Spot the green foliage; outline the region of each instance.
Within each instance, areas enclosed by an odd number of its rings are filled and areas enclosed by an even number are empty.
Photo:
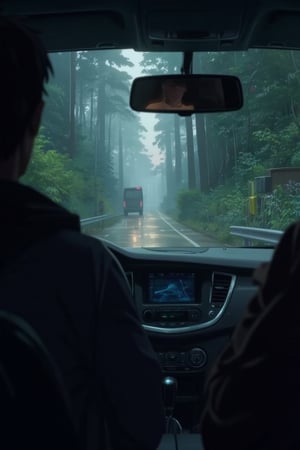
[[[246,152],[238,154],[237,162],[234,171],[236,187],[238,186],[242,190],[245,195],[248,190],[248,181],[254,180],[255,177],[264,175],[265,169],[263,165],[256,156],[251,153]]]
[[[60,153],[67,152],[67,134],[68,126],[67,121],[68,115],[68,111],[65,92],[61,86],[53,83],[50,83],[47,88],[48,95],[46,99],[43,115],[43,134],[47,139],[48,148],[55,148]]]
[[[260,216],[264,221],[264,226],[267,228],[282,230],[288,227],[289,224],[299,219],[300,215],[300,184],[293,182],[283,186],[279,186],[273,191],[271,195],[265,196],[263,198],[263,206],[260,212]]]
[[[69,207],[78,212],[82,218],[89,217],[101,214],[99,205],[102,200],[103,202],[103,185],[101,175],[95,172],[94,165],[94,159],[93,146],[89,139],[81,139],[80,144],[80,150],[71,162],[72,169],[76,175],[76,195],[73,193]],[[105,212],[108,208],[108,205],[105,206]]]
[[[75,173],[70,169],[70,161],[68,157],[59,153],[53,149],[45,151],[45,147],[49,146],[49,141],[41,134],[37,137],[31,162],[28,170],[22,181],[26,184],[30,185],[42,193],[48,196],[54,201],[64,205],[68,205],[74,193],[74,189],[79,188],[80,180],[76,179]]]
[[[208,194],[202,194],[198,191],[183,191],[178,194],[177,199],[177,203],[178,219],[194,229],[201,232],[207,232],[213,235],[221,241],[227,244],[232,244],[238,241],[230,235],[230,226],[232,225],[260,227],[281,230],[286,229],[289,224],[300,219],[300,183],[291,182],[284,186],[279,186],[270,194],[266,194],[258,196],[258,204],[257,213],[254,217],[248,214],[248,196],[243,193],[239,188],[233,191],[231,186],[220,186],[212,191]]]
[[[196,190],[189,191],[185,190],[178,193],[177,200],[178,209],[179,213],[179,220],[192,220],[198,218],[198,212],[201,205],[202,196],[200,192]]]
[[[179,193],[177,197],[178,219],[182,222],[201,232],[207,232],[213,235],[222,242],[227,243],[234,242],[230,234],[230,226],[235,224],[246,225],[246,219],[247,215],[246,206],[246,198],[238,188],[233,193],[232,189],[224,186],[220,186],[208,194],[201,193],[195,190],[191,191],[183,191]]]
[[[54,201],[80,214],[81,218],[99,214],[100,203],[103,198],[103,193],[99,176],[90,177],[90,171],[88,166],[92,163],[91,156],[83,158],[79,156],[72,161],[66,154],[62,154],[53,149],[49,149],[49,142],[41,132],[36,140],[32,158],[27,172],[22,181],[44,194]],[[109,204],[104,204],[104,209],[106,212],[109,208]]]
[[[300,131],[297,125],[293,122],[292,122],[281,129],[264,129],[254,132],[253,135],[260,146],[260,158],[271,167],[275,167],[296,166],[298,162],[299,158],[295,157],[295,154],[300,153]]]

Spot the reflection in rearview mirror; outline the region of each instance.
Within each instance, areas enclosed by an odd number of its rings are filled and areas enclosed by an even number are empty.
[[[209,112],[220,112],[238,110],[243,106],[243,99],[241,83],[237,77],[225,75],[202,75],[195,74],[191,75],[173,75],[151,76],[136,78],[133,82],[131,90],[130,103],[131,108],[137,111],[150,112],[173,112],[185,115],[189,115],[196,112],[206,113]]]

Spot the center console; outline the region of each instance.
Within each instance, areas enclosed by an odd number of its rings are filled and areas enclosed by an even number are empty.
[[[187,270],[179,270],[178,266],[174,266],[168,270],[155,271],[149,266],[140,271],[136,271],[131,281],[135,300],[138,307],[144,328],[151,333],[153,343],[162,367],[167,374],[189,374],[197,372],[203,369],[207,362],[207,351],[202,345],[201,339],[197,340],[197,333],[202,329],[208,327],[218,320],[223,311],[232,291],[235,281],[235,276],[231,274],[202,269],[200,273],[192,264]],[[187,339],[192,335],[194,339]]]
[[[195,273],[171,272],[161,272],[159,273],[149,273],[148,278],[148,290],[147,294],[144,298],[142,317],[144,323],[149,325],[169,328],[199,323],[201,321],[202,311],[200,306],[201,302],[201,294],[196,282]]]
[[[168,334],[177,333],[184,333],[197,330],[208,326],[212,324],[216,321],[223,309],[232,291],[235,281],[234,275],[220,272],[201,271],[201,273],[194,271],[155,271],[150,270],[140,275],[140,278],[134,280],[134,294],[144,327],[150,331],[155,332]]]

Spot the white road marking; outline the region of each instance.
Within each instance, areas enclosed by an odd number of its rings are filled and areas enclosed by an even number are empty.
[[[158,212],[159,215],[162,220],[174,231],[179,235],[186,240],[195,247],[199,247],[199,244],[194,241],[193,240],[189,238],[174,227],[169,221],[164,218],[162,214]]]

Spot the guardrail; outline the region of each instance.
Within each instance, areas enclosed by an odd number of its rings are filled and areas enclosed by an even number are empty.
[[[96,216],[88,218],[82,219],[80,221],[81,225],[86,226],[84,225],[89,225],[95,223],[100,222],[107,219],[110,215],[106,214],[98,216]]]
[[[243,238],[246,246],[251,246],[254,241],[261,241],[272,244],[277,244],[281,238],[283,231],[277,230],[268,229],[251,227],[237,226],[230,226],[230,234],[239,237]]]
[[[81,227],[83,227],[94,224],[103,222],[107,220],[119,217],[119,215],[113,214],[103,214],[105,215],[96,216],[88,218],[82,219],[80,221]]]

